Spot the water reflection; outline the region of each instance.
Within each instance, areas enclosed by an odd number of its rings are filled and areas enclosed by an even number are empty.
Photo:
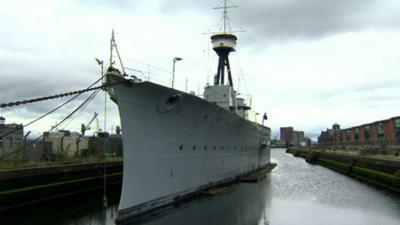
[[[271,204],[270,217],[271,224],[278,225],[294,224],[305,225],[314,225],[326,224],[345,225],[349,224],[356,225],[374,225],[378,224],[393,225],[400,225],[400,196],[383,190],[378,189],[323,167],[316,165],[311,165],[304,162],[304,159],[294,157],[284,152],[283,149],[276,149],[272,151],[273,160],[277,162],[278,166],[273,172],[271,178],[273,197]]]
[[[34,225],[38,224],[43,225],[53,225],[57,224],[66,225],[99,225],[104,224],[104,219],[102,205],[103,191],[94,191],[76,195],[70,196],[52,201],[41,204],[26,207],[10,212],[5,212],[0,214],[0,225]],[[110,206],[107,210],[107,224],[114,224],[114,219],[120,194],[119,193],[121,187],[116,186],[110,187],[109,192],[107,195]]]
[[[271,201],[270,184],[270,178],[268,178],[258,183],[243,183],[231,187],[235,190],[230,193],[218,196],[206,197],[186,204],[167,212],[158,218],[151,218],[151,221],[131,222],[125,223],[131,225],[135,224],[152,225],[168,225],[172,224],[177,225],[185,225],[189,224],[198,225],[210,225],[214,224],[223,225],[242,225],[269,224],[266,212],[266,205]]]
[[[186,203],[157,215],[140,221],[128,222],[124,224],[168,225],[174,224],[178,225],[197,224],[237,225],[250,224],[268,224],[268,216],[265,209],[271,198],[271,188],[270,177],[268,177],[260,183],[244,183],[231,186],[232,191],[223,195],[211,196],[205,196],[193,201]],[[102,208],[102,192],[100,191],[65,198],[39,206],[29,207],[4,215],[0,215],[0,224],[21,225],[31,225],[35,224],[48,225],[60,224],[65,225],[101,225],[105,224],[110,225],[114,224],[117,211],[120,192],[120,188],[114,188],[109,190],[108,195],[109,206],[105,212]]]

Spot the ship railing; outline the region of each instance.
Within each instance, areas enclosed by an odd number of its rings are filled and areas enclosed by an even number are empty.
[[[172,75],[172,71],[148,64],[135,61],[131,60],[127,60],[128,62],[124,68],[128,74],[127,79],[139,78],[143,81],[151,82],[167,87],[171,87]],[[179,90],[183,92],[194,94],[197,96],[201,96],[205,86],[197,82],[193,82],[187,79],[188,76],[180,74],[177,76],[175,76],[174,89]]]

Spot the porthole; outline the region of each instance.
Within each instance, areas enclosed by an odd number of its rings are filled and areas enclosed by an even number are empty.
[[[197,150],[196,149],[196,145],[193,146],[193,151]]]
[[[207,145],[205,145],[204,148],[204,150],[207,150]]]
[[[213,146],[213,150],[215,151],[216,150],[216,146]]]
[[[179,148],[180,152],[183,148],[183,145],[180,145]]]

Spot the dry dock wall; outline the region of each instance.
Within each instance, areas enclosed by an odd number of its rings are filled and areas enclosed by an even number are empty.
[[[20,169],[0,170],[0,212],[18,207],[49,200],[60,197],[101,188],[103,187],[104,180],[103,171],[105,164],[106,172],[106,181],[108,185],[120,184],[122,180],[122,161],[117,162],[97,163],[87,163],[46,167],[24,168]]]

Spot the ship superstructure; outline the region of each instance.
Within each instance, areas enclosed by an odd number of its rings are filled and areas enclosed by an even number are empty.
[[[118,106],[120,115],[123,138],[124,167],[122,192],[118,215],[118,220],[123,220],[173,203],[189,195],[222,183],[230,182],[261,168],[270,163],[270,129],[247,119],[247,112],[250,108],[245,102],[243,98],[237,97],[233,86],[231,70],[229,60],[229,53],[235,50],[237,39],[235,35],[225,32],[211,35],[212,46],[219,57],[217,71],[213,85],[205,87],[203,98],[174,89],[150,82],[137,79],[126,79],[124,73],[111,66],[107,69],[106,78],[106,83],[118,83],[107,89],[110,96]],[[110,43],[115,43],[114,35]]]
[[[233,112],[243,118],[248,119],[248,110],[251,109],[249,105],[246,105],[244,98],[237,97],[237,92],[234,90],[233,85],[231,68],[229,60],[229,53],[235,51],[236,44],[237,40],[236,36],[232,34],[224,32],[224,33],[215,34],[211,36],[211,41],[213,45],[213,48],[219,57],[218,63],[217,72],[214,78],[214,82],[212,86],[206,86],[204,92],[204,99],[208,101],[216,104],[221,107],[225,109]]]

